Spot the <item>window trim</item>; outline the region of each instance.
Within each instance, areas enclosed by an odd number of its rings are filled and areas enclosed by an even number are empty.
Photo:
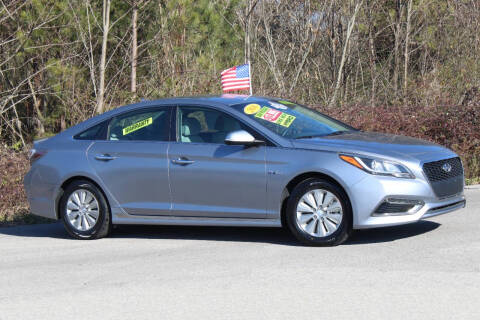
[[[105,141],[114,142],[164,142],[162,143],[168,142],[172,142],[171,127],[172,127],[171,122],[172,118],[173,110],[177,106],[173,105],[158,105],[154,106],[147,106],[123,112],[115,115],[108,119],[108,122],[105,134]],[[113,119],[120,117],[126,116],[131,113],[146,112],[150,110],[156,110],[161,108],[165,108],[167,112],[168,131],[168,135],[167,140],[110,140],[109,138],[110,128],[110,124]]]
[[[215,145],[224,146],[228,145],[224,143],[196,142],[184,142],[180,141],[179,132],[180,134],[178,119],[179,110],[183,107],[188,108],[200,108],[213,110],[222,113],[226,114],[230,116],[255,133],[265,141],[265,147],[278,147],[278,144],[273,141],[247,123],[242,119],[236,116],[235,113],[232,113],[227,110],[213,106],[209,105],[195,104],[177,104],[175,108],[175,112],[172,112],[172,122],[173,126],[171,126],[172,132],[172,138],[173,136],[172,142],[180,143],[185,144],[198,144]]]

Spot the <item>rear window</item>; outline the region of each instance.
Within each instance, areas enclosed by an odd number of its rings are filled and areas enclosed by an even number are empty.
[[[105,131],[103,130],[106,124],[107,123],[103,122],[90,128],[76,135],[74,138],[78,140],[103,140],[104,138],[101,134]]]

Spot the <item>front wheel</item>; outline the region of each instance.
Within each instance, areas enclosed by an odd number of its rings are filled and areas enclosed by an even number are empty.
[[[110,214],[106,199],[103,194],[95,185],[88,181],[84,180],[79,180],[71,183],[66,188],[60,202],[59,208],[64,224],[66,230],[73,238],[86,240],[102,238],[109,234],[111,227]]]
[[[287,224],[290,230],[297,239],[305,244],[315,246],[332,246],[340,244],[347,240],[352,228],[352,215],[349,201],[347,196],[343,190],[336,185],[324,179],[311,178],[304,181],[296,186],[293,190],[288,200],[286,215]]]

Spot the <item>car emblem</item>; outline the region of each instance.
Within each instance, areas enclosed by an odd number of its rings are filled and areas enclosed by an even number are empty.
[[[452,168],[451,164],[450,163],[447,163],[443,164],[441,168],[442,168],[442,170],[448,173],[451,172]]]

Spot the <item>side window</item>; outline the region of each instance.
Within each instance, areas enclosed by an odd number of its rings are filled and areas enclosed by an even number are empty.
[[[246,130],[255,136],[254,132],[233,117],[222,112],[212,109],[197,107],[178,107],[177,124],[177,139],[179,142],[192,143],[205,143],[224,144],[224,141],[228,133],[239,130]]]
[[[76,135],[74,138],[78,140],[103,140],[105,139],[104,126],[107,124],[104,122],[101,123],[96,125]],[[102,135],[102,131],[103,133],[103,138]]]
[[[120,140],[155,141],[169,141],[169,108],[157,108],[145,110],[137,111],[115,117],[110,122],[108,132],[108,140]]]

